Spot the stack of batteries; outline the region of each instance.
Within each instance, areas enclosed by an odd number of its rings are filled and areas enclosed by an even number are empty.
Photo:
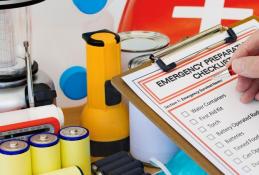
[[[91,168],[94,175],[150,175],[144,172],[144,167],[143,163],[135,159],[130,155],[126,152],[120,152],[105,158],[97,161],[93,163],[92,164]]]
[[[14,140],[6,141],[0,144],[0,174],[2,175],[6,174],[7,175],[51,175],[91,175],[90,160],[90,152],[89,133],[87,129],[80,127],[68,127],[61,130],[60,131],[58,136],[50,133],[43,133],[34,135],[29,138],[29,142],[18,140]],[[10,167],[14,165],[14,168]]]

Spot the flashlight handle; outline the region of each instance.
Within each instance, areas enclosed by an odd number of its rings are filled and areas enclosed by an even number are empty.
[[[87,87],[88,91],[87,104],[89,107],[101,109],[105,109],[111,106],[120,104],[121,100],[121,95],[112,85],[110,80],[115,76],[121,74],[121,56],[120,49],[121,51],[119,39],[117,41],[117,34],[112,33],[104,31],[97,31],[99,32],[88,33],[83,36],[87,43],[86,47],[87,53]]]

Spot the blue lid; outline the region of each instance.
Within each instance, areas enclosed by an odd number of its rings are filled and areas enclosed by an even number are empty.
[[[64,140],[71,141],[76,141],[84,139],[88,137],[89,136],[89,132],[86,128],[77,126],[69,126],[71,127],[66,127],[60,130],[59,133],[59,138]]]
[[[55,145],[59,143],[59,139],[55,134],[49,133],[39,133],[41,134],[36,134],[29,137],[29,144],[34,147],[43,148],[50,147]]]
[[[86,69],[82,67],[79,66],[75,66],[65,70],[60,79],[60,86],[64,94],[69,98],[73,100],[79,100],[85,98],[87,95],[87,90]]]
[[[0,154],[9,155],[17,155],[27,152],[29,150],[30,146],[26,141],[16,140],[10,140],[8,141],[2,142],[0,145]]]
[[[107,4],[107,0],[73,0],[74,5],[82,12],[86,14],[95,14],[101,11],[105,6]]]

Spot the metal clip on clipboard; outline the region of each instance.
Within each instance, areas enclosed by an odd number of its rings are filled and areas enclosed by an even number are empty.
[[[188,60],[189,56],[187,59],[183,58],[171,63],[167,65],[162,59],[164,56],[172,53],[177,50],[186,46],[193,43],[205,38],[205,37],[218,33],[218,32],[227,31],[227,32],[229,36],[223,40],[209,47],[207,47],[199,51],[198,54],[199,53],[208,49],[211,49],[226,43],[232,43],[236,41],[237,40],[237,36],[233,29],[232,28],[228,28],[221,25],[216,25],[218,26],[213,27],[198,34],[183,41],[171,46],[167,47],[164,49],[160,51],[156,52],[150,56],[150,59],[154,62],[156,62],[159,67],[164,71],[167,72],[177,67],[177,66],[180,62]],[[197,53],[198,52],[195,53],[191,54],[193,55],[196,55]]]

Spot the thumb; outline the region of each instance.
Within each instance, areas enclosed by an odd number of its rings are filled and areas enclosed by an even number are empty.
[[[234,59],[232,63],[232,68],[235,73],[248,78],[259,78],[259,56],[251,56],[247,57],[243,57],[238,59]]]

